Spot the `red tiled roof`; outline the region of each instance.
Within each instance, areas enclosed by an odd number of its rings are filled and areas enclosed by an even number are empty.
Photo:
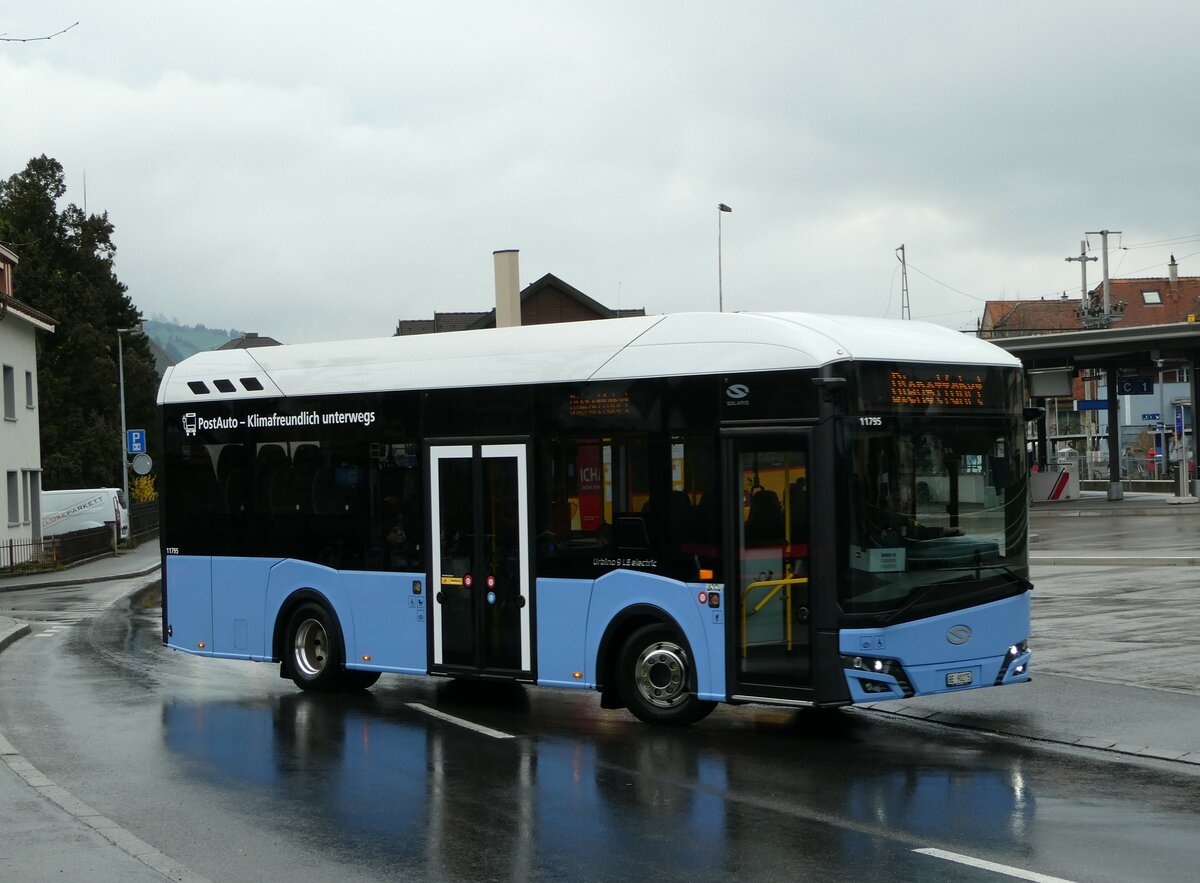
[[[1110,311],[1116,315],[1118,327],[1135,327],[1186,322],[1189,315],[1200,314],[1200,277],[1181,277],[1172,285],[1170,278],[1150,278],[1110,279]],[[1081,300],[1065,297],[1046,300],[1009,300],[987,301],[980,325],[981,337],[995,337],[1040,334],[1082,330],[1085,326],[1080,316]],[[1087,303],[1088,313],[1097,314],[1103,310],[1103,288],[1102,283],[1089,292]],[[1147,301],[1146,292],[1157,292],[1157,303]]]

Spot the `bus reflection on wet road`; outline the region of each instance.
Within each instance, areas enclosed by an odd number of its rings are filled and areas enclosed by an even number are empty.
[[[359,696],[300,694],[269,665],[209,660],[163,651],[157,609],[122,602],[41,640],[30,638],[5,649],[0,684],[0,730],[45,775],[184,866],[213,880],[263,878],[296,880],[672,880],[783,879],[996,880],[986,861],[1065,880],[1192,879],[1200,860],[1200,783],[1190,765],[1120,759],[1116,756],[937,726],[861,710],[818,711],[723,706],[698,726],[681,729],[649,727],[623,711],[601,710],[593,693],[391,676]],[[38,635],[56,620],[52,599],[31,595],[22,601]],[[972,867],[914,850],[929,847],[985,863]]]
[[[736,872],[757,879],[796,872],[798,861],[834,865],[847,874],[868,874],[914,843],[960,840],[1003,853],[1022,843],[1037,808],[1016,762],[1004,772],[977,769],[962,751],[964,766],[933,767],[872,750],[856,775],[849,775],[834,758],[858,738],[856,721],[825,715],[829,727],[805,738],[789,722],[741,731],[737,746],[711,744],[715,734],[618,724],[592,741],[550,734],[499,741],[418,715],[406,706],[404,691],[380,690],[354,697],[295,694],[250,701],[168,701],[162,706],[165,746],[196,776],[229,793],[268,788],[281,818],[305,820],[308,836],[329,836],[333,847],[438,877],[473,879],[504,877],[629,878],[653,874],[679,880]],[[526,712],[522,688],[503,687],[509,705],[502,717]],[[450,684],[439,691],[444,708],[469,689]],[[791,741],[792,750],[775,757],[780,737]],[[774,743],[769,754],[755,749],[759,739]]]

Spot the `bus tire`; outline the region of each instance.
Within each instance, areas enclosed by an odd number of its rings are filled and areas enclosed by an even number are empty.
[[[627,708],[642,721],[653,724],[680,726],[689,725],[707,716],[717,703],[699,699],[692,689],[695,673],[688,651],[674,631],[663,625],[655,623],[642,626],[632,633],[623,645],[618,662],[618,688]]]
[[[286,630],[284,661],[289,676],[297,686],[306,691],[328,692],[341,688],[345,673],[342,669],[340,634],[335,617],[320,604],[309,602],[301,605],[290,616]]]

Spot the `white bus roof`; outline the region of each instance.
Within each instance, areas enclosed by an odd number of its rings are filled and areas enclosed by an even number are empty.
[[[930,323],[788,312],[784,313],[689,313],[359,340],[212,351],[195,354],[165,372],[158,403],[198,403],[225,399],[517,385],[737,373],[812,368],[849,360],[1019,367],[1020,361],[992,343]]]

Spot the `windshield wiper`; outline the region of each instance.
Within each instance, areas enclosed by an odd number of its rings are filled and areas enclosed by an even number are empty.
[[[923,586],[916,590],[905,603],[895,610],[885,614],[881,614],[876,618],[880,625],[887,625],[924,600],[935,590],[948,586],[961,584],[962,581],[946,581],[948,582],[932,583]],[[997,570],[1021,586],[1022,591],[1030,591],[1034,587],[1030,581],[1018,575],[1004,564],[986,565],[988,569]],[[960,572],[967,571],[974,572],[980,569],[974,566],[938,568],[933,572]]]

